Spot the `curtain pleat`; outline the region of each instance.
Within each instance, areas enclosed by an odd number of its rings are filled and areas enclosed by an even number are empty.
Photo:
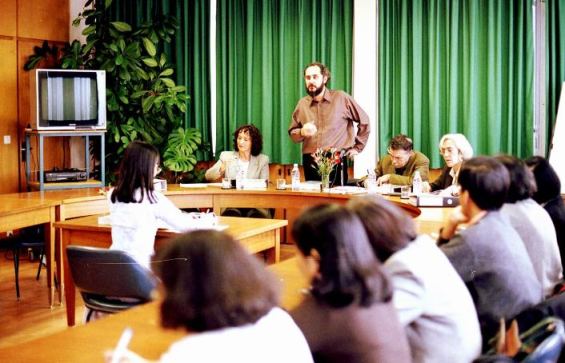
[[[291,0],[285,1],[245,0],[223,1],[218,0],[217,5],[217,129],[216,152],[233,149],[232,134],[239,125],[253,123],[262,131],[264,144],[263,153],[269,155],[272,162],[292,163],[301,161],[300,145],[291,142],[287,132],[292,112],[298,100],[305,95],[302,73],[304,66],[313,61],[320,61],[328,66],[332,73],[330,87],[350,92],[351,86],[353,11],[353,0]]]
[[[547,146],[551,143],[556,120],[557,113],[563,82],[565,82],[565,0],[553,0],[546,2],[546,95],[547,93],[546,102],[547,108],[546,112],[547,118]]]
[[[439,167],[442,161],[437,148],[440,137],[445,133],[460,132],[466,135],[474,147],[476,154],[508,153],[523,157],[531,155],[533,150],[532,132],[533,128],[533,46],[531,5],[528,1],[448,0],[413,1],[409,0],[380,0],[379,12],[379,135],[380,153],[384,153],[389,139],[400,132],[413,138],[416,148],[430,157],[432,167]]]

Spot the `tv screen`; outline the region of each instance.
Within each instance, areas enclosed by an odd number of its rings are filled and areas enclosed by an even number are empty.
[[[41,77],[40,82],[41,119],[47,120],[51,123],[61,122],[67,124],[70,122],[77,122],[91,124],[96,124],[98,107],[96,77],[92,74],[76,76],[66,73],[59,73],[51,72],[48,77]]]
[[[75,70],[36,70],[35,89],[36,102],[34,111],[37,116],[37,129],[64,128],[64,129],[82,127],[105,128],[105,72],[101,71]]]

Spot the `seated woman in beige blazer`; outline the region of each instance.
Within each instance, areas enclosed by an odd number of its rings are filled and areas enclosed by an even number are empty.
[[[234,147],[235,151],[225,151],[221,152],[219,159],[211,168],[206,171],[205,178],[209,181],[215,181],[224,177],[235,179],[238,172],[242,172],[244,178],[253,179],[269,179],[269,157],[261,153],[263,143],[261,134],[258,128],[251,124],[238,127],[234,133]],[[257,217],[270,218],[271,215],[269,211],[264,209],[244,208],[235,209],[229,208],[222,212],[222,215]]]

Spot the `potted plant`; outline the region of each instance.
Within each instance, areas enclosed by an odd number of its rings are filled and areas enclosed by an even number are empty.
[[[72,23],[77,27],[83,20],[86,26],[82,32],[86,37],[86,43],[82,44],[76,40],[61,49],[50,47],[46,41],[42,47],[37,47],[24,66],[27,71],[36,67],[39,61],[48,57],[54,58],[59,67],[70,69],[100,69],[106,71],[107,99],[107,131],[106,138],[107,180],[112,181],[117,166],[127,145],[134,140],[143,140],[154,145],[160,150],[163,164],[173,178],[172,182],[177,182],[180,174],[192,172],[197,162],[196,152],[208,146],[202,142],[201,133],[196,128],[183,128],[184,118],[189,99],[184,86],[176,84],[171,77],[175,72],[162,49],[163,43],[170,42],[178,26],[176,20],[169,16],[143,24],[134,30],[127,22],[111,21],[108,13],[112,0],[90,0],[85,3],[85,8]]]

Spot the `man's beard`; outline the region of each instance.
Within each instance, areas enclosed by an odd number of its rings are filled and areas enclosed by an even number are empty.
[[[323,90],[325,85],[323,84],[320,85],[320,86],[316,88],[312,91],[311,91],[309,86],[307,87],[306,88],[307,93],[312,97],[315,97],[322,93]]]

